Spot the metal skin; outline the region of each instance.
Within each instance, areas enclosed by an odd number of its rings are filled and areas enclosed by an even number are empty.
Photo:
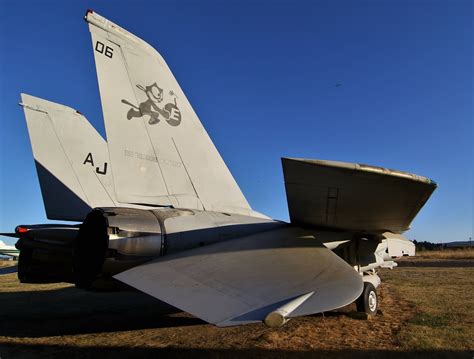
[[[103,206],[117,206],[118,202],[115,198],[111,176],[110,165],[106,142],[82,114],[71,108],[25,94],[21,94],[21,105],[24,110],[33,153],[43,196],[46,213],[50,219],[81,221],[94,207]]]
[[[233,214],[217,213],[183,209],[159,208],[151,210],[112,207],[95,209],[89,213],[81,226],[18,226],[28,230],[14,235],[20,239],[15,246],[25,254],[20,261],[20,280],[25,283],[40,283],[61,281],[75,283],[84,288],[90,288],[96,280],[110,278],[116,274],[157,257],[255,233],[261,232],[283,226],[282,222]],[[70,266],[69,271],[63,268]]]
[[[411,222],[436,187],[435,183],[423,177],[373,166],[327,161],[283,158],[282,162],[291,224],[276,221],[252,209],[231,174],[163,58],[155,49],[129,32],[90,10],[85,17],[91,34],[108,142],[101,138],[84,116],[74,109],[24,94],[22,101],[48,219],[79,220],[77,225],[48,225],[18,226],[15,233],[4,234],[19,238],[16,246],[20,251],[18,278],[24,283],[70,282],[81,288],[97,288],[110,283],[124,283],[218,326],[229,326],[260,322],[272,327],[281,326],[291,318],[336,309],[351,303],[360,297],[366,282],[379,286],[378,267],[394,268],[396,257],[415,255],[414,245],[399,234],[409,228]],[[367,305],[372,309],[376,303],[369,295]]]
[[[354,163],[288,158],[282,158],[282,163],[289,210],[291,222],[295,224],[327,227],[337,229],[370,232],[387,232],[400,233],[408,230],[411,222],[436,188],[436,183],[427,178],[409,173],[378,167]]]

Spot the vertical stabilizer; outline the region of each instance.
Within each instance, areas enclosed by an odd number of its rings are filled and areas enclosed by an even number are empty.
[[[119,202],[152,205],[171,205],[180,207],[247,214],[253,213],[245,198],[167,65],[158,52],[145,42],[104,18],[89,10],[85,17],[90,29],[106,129],[109,152],[113,168],[114,187]]]
[[[102,206],[116,206],[106,142],[87,120],[84,116],[71,108],[50,102],[30,95],[22,94],[22,105],[25,113],[29,134],[47,216],[49,219],[68,220],[83,220],[91,208]]]

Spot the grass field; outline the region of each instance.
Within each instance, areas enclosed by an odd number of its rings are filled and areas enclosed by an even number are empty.
[[[352,305],[335,312],[294,319],[280,329],[270,329],[261,324],[227,328],[217,328],[143,294],[134,292],[104,293],[80,291],[67,284],[41,285],[19,284],[14,273],[0,275],[0,358],[46,358],[55,357],[82,358],[105,357],[182,357],[271,357],[376,358],[380,357],[453,358],[472,358],[474,353],[474,312],[472,308],[474,301],[474,259],[459,252],[440,255],[436,253],[431,257],[402,260],[398,269],[382,271],[383,284],[380,288],[381,312],[374,320],[357,320],[348,315],[355,309]]]
[[[461,249],[451,249],[431,251],[418,251],[416,254],[417,259],[474,259],[474,248],[465,248]]]
[[[384,279],[393,286],[400,295],[415,305],[416,313],[402,328],[397,336],[403,348],[421,350],[439,350],[470,351],[474,350],[474,295],[473,291],[474,285],[474,268],[452,268],[448,267],[440,268],[423,267],[422,269],[415,267],[402,267],[390,273],[384,273]]]

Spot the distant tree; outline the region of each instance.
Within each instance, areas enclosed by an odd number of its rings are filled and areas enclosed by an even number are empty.
[[[417,251],[425,251],[438,250],[443,249],[443,245],[441,244],[432,243],[427,241],[420,242],[415,240],[413,240],[413,242],[415,245]]]

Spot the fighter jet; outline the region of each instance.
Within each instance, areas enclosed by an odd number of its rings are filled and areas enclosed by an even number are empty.
[[[89,9],[85,16],[91,35],[107,138],[106,142],[82,115],[74,109],[24,94],[22,100],[47,216],[51,219],[76,221],[80,224],[64,225],[19,225],[13,235],[19,238],[17,246],[20,250],[18,279],[25,283],[66,281],[86,289],[96,287],[105,280],[122,282],[217,326],[229,326],[260,322],[275,328],[295,317],[333,310],[356,301],[358,310],[374,316],[378,308],[377,288],[380,283],[378,268],[393,268],[397,257],[415,255],[414,245],[402,236],[437,186],[432,180],[414,174],[361,164],[296,158],[282,158],[282,162],[290,219],[289,223],[274,220],[251,208],[162,56],[143,40]]]

